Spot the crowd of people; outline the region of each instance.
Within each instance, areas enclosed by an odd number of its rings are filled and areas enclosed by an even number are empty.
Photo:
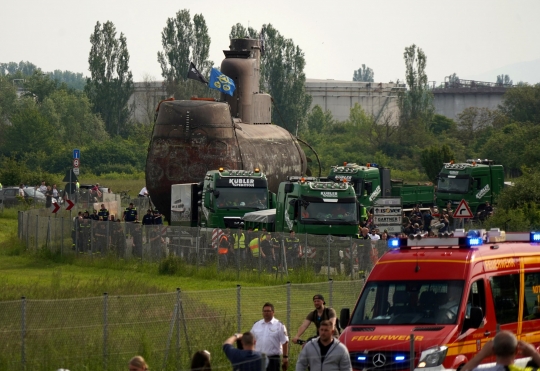
[[[132,202],[128,207],[124,210],[121,219],[110,213],[105,204],[101,204],[99,211],[94,209],[92,215],[87,211],[81,212],[73,219],[72,238],[72,249],[82,253],[103,253],[114,252],[118,257],[125,258],[129,249],[134,257],[142,258],[144,242],[150,242],[151,251],[155,258],[161,258],[165,256],[165,240],[162,232],[163,218],[158,210],[149,210],[140,224],[137,209]],[[92,239],[95,243],[92,247]],[[146,226],[156,226],[149,228]]]
[[[250,331],[235,334],[227,338],[221,348],[235,371],[285,371],[289,369],[289,340],[286,327],[283,323],[274,317],[274,306],[270,303],[264,303],[263,308],[263,318],[255,323]],[[540,363],[540,354],[534,346],[518,338],[512,333],[508,331],[500,331],[491,340],[487,341],[480,351],[459,369],[463,371],[532,371],[537,370]],[[331,319],[322,319],[317,326],[317,335],[305,342],[294,367],[296,371],[316,370],[345,371],[352,371],[352,365],[348,347],[337,338],[334,325]],[[191,359],[190,371],[211,371],[211,354],[206,350],[201,350],[194,353]],[[148,371],[149,367],[143,357],[135,356],[128,363],[128,371]],[[518,355],[529,359],[525,367],[514,365]],[[485,361],[490,362],[494,361],[491,366],[481,365]],[[292,342],[297,343],[297,338],[293,338]]]
[[[228,228],[224,229],[217,246],[219,263],[222,267],[232,266],[235,267],[259,267],[259,263],[263,269],[269,272],[279,269],[293,269],[299,266],[304,252],[300,239],[296,236],[294,231],[290,231],[289,235],[284,240],[284,247],[282,250],[280,240],[277,234],[269,232],[264,227],[260,231],[250,228],[245,232],[241,225],[234,233]]]

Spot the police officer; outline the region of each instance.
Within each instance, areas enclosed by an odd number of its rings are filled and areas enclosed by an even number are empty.
[[[147,214],[143,216],[142,223],[144,225],[153,225],[154,223],[154,217],[152,214],[151,209],[148,209],[147,212]]]
[[[135,208],[133,203],[130,203],[128,208],[126,208],[123,214],[122,220],[126,221],[127,222],[134,222],[138,220],[137,209]]]
[[[126,222],[127,231],[127,235],[133,236],[134,229],[133,228],[133,223],[135,223],[138,219],[137,211],[133,203],[130,203],[128,208],[126,208],[123,214],[122,219],[122,220]]]
[[[156,225],[162,225],[163,223],[163,218],[161,213],[156,209],[153,212],[154,217],[154,221],[153,224]]]
[[[102,219],[99,220],[108,221],[109,219],[109,213],[108,209],[106,209],[104,204],[101,204],[101,207],[97,215]]]
[[[287,237],[285,241],[286,245],[286,254],[287,268],[290,269],[296,268],[298,263],[298,257],[302,255],[302,251],[299,238],[295,236],[295,231],[291,229],[289,237]]]

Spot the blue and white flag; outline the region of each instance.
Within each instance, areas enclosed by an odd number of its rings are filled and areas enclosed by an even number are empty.
[[[210,76],[209,87],[220,91],[233,97],[233,94],[235,89],[235,85],[232,79],[224,74],[216,68],[212,68]]]

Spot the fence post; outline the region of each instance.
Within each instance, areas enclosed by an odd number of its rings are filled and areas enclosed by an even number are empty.
[[[103,321],[104,325],[103,330],[103,369],[107,371],[107,353],[108,331],[108,293],[105,292],[103,295]]]
[[[330,281],[331,278],[330,270],[331,258],[331,250],[330,252],[332,238],[330,234],[329,234],[327,239],[328,245],[328,254],[327,259],[328,257],[327,266],[327,276]]]
[[[18,211],[18,235],[19,239],[22,239],[23,233],[24,214],[22,211]]]
[[[332,307],[333,307],[333,280],[331,277],[329,280],[329,306]]]
[[[52,252],[51,235],[51,216],[48,216],[47,221],[47,229],[46,242],[46,246],[48,250]]]
[[[291,320],[290,316],[291,312],[291,283],[289,280],[287,283],[287,305],[286,309],[287,313],[287,317],[286,321],[287,323],[287,327],[289,330],[290,331]]]
[[[26,235],[26,249],[29,250],[29,222],[30,216],[27,211],[26,213],[25,211],[26,217],[26,231],[25,229]]]
[[[241,285],[237,285],[237,333],[241,333]]]
[[[61,257],[63,254],[64,242],[64,218],[62,215],[61,220],[61,234],[60,243],[61,241],[60,249]]]
[[[305,241],[303,257],[304,259],[304,265],[306,270],[306,272],[308,267],[307,263],[308,239],[308,235],[309,234],[305,233]]]
[[[410,371],[414,371],[414,363],[415,359],[414,354],[414,334],[410,334],[410,350],[409,359],[410,359],[409,363]]]
[[[177,318],[176,319],[176,354],[177,370],[181,370],[181,357],[180,348],[181,344],[180,342],[181,338],[180,333],[180,308],[181,292],[180,288],[177,288],[176,299],[177,312],[176,313]]]
[[[25,345],[26,331],[26,299],[23,295],[23,297],[21,297],[21,356],[22,370],[26,369]]]
[[[354,258],[355,255],[353,251],[353,237],[351,237],[350,240],[349,254],[350,268],[350,272],[351,280],[354,280]],[[357,249],[358,248],[354,249],[357,250]],[[358,256],[357,253],[356,256]]]
[[[262,353],[261,358],[261,365],[260,370],[264,370],[266,369],[267,359],[266,359],[267,357],[266,353]]]
[[[39,224],[39,215],[36,215],[36,219],[35,242],[35,251],[39,250],[38,249],[38,242]]]

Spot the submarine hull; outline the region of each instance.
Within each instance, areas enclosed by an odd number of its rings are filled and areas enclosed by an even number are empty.
[[[233,119],[227,103],[200,100],[188,101],[163,101],[160,106],[149,148],[146,166],[146,185],[153,202],[160,211],[170,220],[171,188],[172,184],[197,183],[203,180],[207,171],[217,168],[251,170],[257,167],[266,174],[270,190],[276,193],[280,182],[285,181],[288,175],[304,174],[306,170],[306,157],[295,138],[286,130],[278,126],[270,124],[262,124],[258,125],[243,123]]]

